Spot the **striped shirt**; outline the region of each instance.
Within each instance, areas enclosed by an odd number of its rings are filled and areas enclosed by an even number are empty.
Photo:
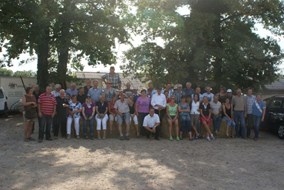
[[[46,93],[42,93],[39,97],[38,104],[39,102],[40,108],[40,112],[45,115],[51,116],[54,112],[54,107],[55,109],[57,102],[56,104],[56,100],[55,98],[52,94],[48,95]]]

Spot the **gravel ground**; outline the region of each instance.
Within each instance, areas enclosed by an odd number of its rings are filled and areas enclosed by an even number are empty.
[[[14,116],[7,118],[0,118],[0,190],[13,189],[82,189],[86,190],[91,189],[143,189],[147,190],[154,189],[179,189],[246,189],[250,190],[255,189],[275,190],[284,188],[284,140],[279,140],[276,136],[263,132],[259,141],[236,139],[217,139],[212,142],[208,142],[203,139],[192,141],[185,140],[172,142],[165,139],[158,141],[141,138],[133,138],[129,141],[120,141],[114,138],[103,140],[92,140],[74,139],[68,140],[60,138],[57,140],[40,142],[23,142],[23,119],[19,116]],[[34,136],[38,136],[36,130]]]

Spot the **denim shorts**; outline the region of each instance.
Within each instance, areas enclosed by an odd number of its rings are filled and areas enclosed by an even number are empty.
[[[116,118],[117,116],[117,121],[120,126],[123,122],[124,120],[126,124],[129,125],[130,123],[130,113],[128,112],[125,113],[122,113],[122,115],[117,115]]]

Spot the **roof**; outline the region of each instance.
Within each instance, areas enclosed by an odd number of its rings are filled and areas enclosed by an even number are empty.
[[[284,78],[280,78],[280,79],[270,84],[266,85],[265,86],[266,89],[271,90],[284,90]]]
[[[145,84],[141,82],[137,77],[136,79],[133,75],[125,76],[122,74],[124,73],[118,73],[121,79],[122,85],[122,89],[124,89],[126,84],[127,83],[129,82],[130,83],[132,88],[135,89],[141,89],[145,88]],[[76,77],[80,79],[94,79],[101,80],[102,76],[106,74],[106,72],[76,72]]]

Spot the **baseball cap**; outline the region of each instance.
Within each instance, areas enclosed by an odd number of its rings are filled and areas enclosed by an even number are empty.
[[[232,90],[231,89],[227,89],[227,93],[232,93]]]

